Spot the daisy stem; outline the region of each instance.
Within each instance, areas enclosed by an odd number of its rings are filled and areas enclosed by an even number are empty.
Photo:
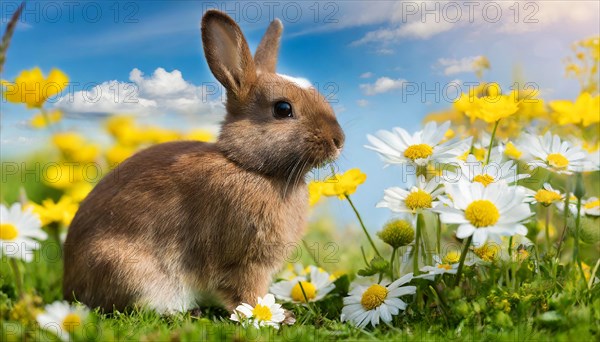
[[[17,260],[13,258],[8,258],[15,278],[15,282],[17,290],[19,297],[22,297],[24,294],[23,284],[21,274]]]
[[[547,253],[549,253],[551,248],[551,244],[549,230],[550,215],[551,211],[549,206],[544,209],[546,209],[545,218],[545,233],[546,237]]]
[[[579,234],[580,230],[581,208],[581,197],[577,197],[577,212],[575,226],[575,230],[573,255],[573,259],[576,263],[580,271],[583,280],[585,283],[585,273],[584,273],[581,261],[579,254]]]
[[[455,286],[457,286],[460,284],[460,280],[465,259],[469,249],[469,247],[472,241],[472,236],[469,236],[466,241],[461,254],[457,271],[456,278]]]
[[[369,267],[370,265],[366,257],[366,254],[365,254],[363,246],[360,246],[361,251],[363,258],[364,261],[366,266]]]
[[[491,155],[492,148],[496,133],[500,120],[497,120],[494,125],[494,126],[491,137],[487,155],[486,160],[486,165],[490,163],[489,162]]]
[[[558,263],[560,259],[560,255],[562,244],[563,243],[567,228],[569,211],[570,199],[571,195],[570,190],[569,178],[567,178],[566,192],[565,197],[565,203],[563,211],[564,222],[563,223],[563,229],[557,248],[556,259],[556,263]]]
[[[365,226],[361,216],[356,208],[353,203],[349,195],[344,195],[345,197],[348,201],[356,215],[363,230],[369,242],[373,248],[377,256],[381,257],[380,253],[376,247],[372,239]]]
[[[510,262],[510,269],[512,278],[511,279],[513,286],[516,290],[516,283],[517,285],[516,278],[516,271],[515,266],[518,261],[519,260],[513,260],[513,254],[514,256],[513,249],[513,237],[512,235],[509,239],[509,245],[508,249]],[[508,283],[508,277],[507,279],[507,285]]]
[[[413,274],[418,276],[419,272],[419,249],[420,245],[421,229],[421,220],[419,219],[421,214],[418,214],[417,218],[416,229],[416,234],[414,243],[413,264]]]
[[[391,279],[395,279],[394,272],[394,261],[396,257],[397,248],[395,247],[394,246],[392,253],[390,261],[390,271]]]
[[[441,255],[441,224],[442,226],[441,220],[439,215],[435,215],[437,216],[437,236],[436,253],[439,255]]]
[[[425,261],[430,264],[432,263],[431,253],[427,253],[432,251],[432,249],[429,243],[431,242],[428,236],[426,227],[425,223],[425,219],[423,213],[419,213],[417,217],[417,220],[421,220],[420,226],[421,228],[421,248],[422,254],[424,261]]]

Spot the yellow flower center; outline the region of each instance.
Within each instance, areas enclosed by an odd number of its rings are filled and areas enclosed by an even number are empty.
[[[16,239],[18,235],[18,231],[16,227],[14,225],[5,223],[6,224],[0,224],[0,240],[2,240],[7,241]]]
[[[518,159],[522,156],[522,152],[518,149],[517,148],[512,142],[508,142],[506,145],[505,154],[510,157],[514,159]]]
[[[405,157],[410,159],[413,160],[426,158],[432,155],[433,153],[433,149],[430,145],[424,144],[417,144],[409,146],[405,151],[404,154]]]
[[[314,299],[316,296],[316,287],[312,283],[305,281],[299,281],[292,289],[291,296],[294,301],[302,302],[306,302],[308,298],[308,300]],[[305,292],[303,294],[302,288]],[[306,298],[305,297],[306,294]]]
[[[436,266],[438,267],[438,268],[447,270],[451,270],[452,266],[449,264],[440,264]]]
[[[560,169],[565,168],[569,165],[569,163],[568,159],[561,154],[559,153],[552,153],[547,156],[547,161],[550,166]]]
[[[406,206],[412,210],[428,208],[432,208],[432,198],[430,194],[420,189],[412,192],[406,197],[405,202]]]
[[[442,261],[445,263],[450,264],[456,263],[459,262],[460,258],[460,253],[456,251],[449,251],[444,257]]]
[[[499,212],[497,208],[491,201],[487,200],[477,200],[468,205],[465,211],[465,216],[470,223],[474,226],[478,228],[490,226],[496,223],[500,216]]]
[[[534,196],[535,200],[542,204],[549,205],[557,201],[561,200],[561,195],[557,192],[544,189],[539,189]]]
[[[81,319],[78,314],[73,313],[69,313],[64,319],[62,323],[63,328],[69,332],[72,333],[81,323]]]
[[[271,320],[272,317],[272,313],[269,307],[263,305],[257,304],[252,311],[253,316],[257,319],[261,321],[267,321]]]
[[[486,261],[490,262],[495,260],[498,252],[500,248],[499,247],[498,245],[490,244],[484,244],[484,245],[478,248],[474,248],[473,251],[478,257],[485,261]]]
[[[382,305],[387,297],[388,291],[385,287],[378,284],[374,284],[369,287],[363,294],[361,300],[361,304],[365,310],[372,310]]]
[[[585,204],[584,207],[586,209],[591,209],[600,206],[600,200],[594,200],[596,201],[592,201]]]
[[[487,187],[490,184],[495,180],[493,177],[488,174],[483,174],[481,175],[476,175],[473,179],[474,182],[478,182],[482,184]]]

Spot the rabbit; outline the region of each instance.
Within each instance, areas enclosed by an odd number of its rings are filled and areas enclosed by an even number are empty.
[[[232,18],[217,10],[208,10],[202,18],[201,30],[204,53],[211,72],[226,90],[226,114],[216,143],[181,141],[159,144],[136,153],[106,175],[83,201],[70,226],[64,248],[64,298],[109,312],[140,307],[166,314],[196,310],[199,303],[216,297],[229,312],[242,302],[255,304],[258,296],[265,295],[274,274],[282,267],[287,250],[303,236],[308,208],[308,192],[305,178],[312,168],[334,161],[341,152],[345,137],[331,106],[317,89],[287,76],[277,74],[275,70],[283,25],[277,18],[271,22],[253,57],[240,28]]]

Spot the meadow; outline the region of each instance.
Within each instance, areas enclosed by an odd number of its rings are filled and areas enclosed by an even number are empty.
[[[591,341],[600,339],[600,200],[600,159],[598,66],[600,55],[599,36],[575,42],[566,66],[566,75],[580,81],[581,91],[576,99],[545,101],[532,88],[501,92],[499,85],[484,77],[491,64],[486,57],[475,61],[481,84],[460,96],[446,111],[428,114],[420,131],[409,132],[400,127],[369,134],[367,148],[380,155],[382,163],[411,176],[408,188],[399,178],[397,187],[369,190],[384,193],[378,206],[390,209],[397,216],[382,227],[366,227],[352,198],[368,177],[360,166],[308,182],[312,217],[302,244],[291,246],[286,265],[274,280],[269,295],[259,299],[256,305],[241,303],[233,314],[218,306],[202,306],[201,310],[164,316],[138,307],[125,312],[104,313],[77,303],[62,302],[62,243],[80,203],[104,174],[137,151],[155,144],[177,140],[213,141],[218,138],[204,129],[181,131],[137,123],[133,116],[115,115],[106,118],[100,128],[110,144],[102,144],[62,126],[63,112],[46,104],[48,98],[62,92],[70,77],[61,70],[24,69],[15,80],[2,80],[2,100],[22,104],[30,109],[29,126],[48,132],[48,145],[44,149],[2,162],[0,246],[0,335],[2,341],[112,341],[273,340],[294,341],[317,340],[526,340]],[[357,224],[342,228],[321,207],[338,200],[353,208]],[[282,308],[294,312],[295,322],[290,325],[283,322]],[[34,86],[41,91],[33,97],[25,93]]]

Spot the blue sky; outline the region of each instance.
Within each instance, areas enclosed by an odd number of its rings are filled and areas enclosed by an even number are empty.
[[[451,82],[477,81],[469,62],[478,55],[488,56],[492,66],[484,79],[498,82],[505,89],[511,86],[517,65],[526,80],[537,84],[544,99],[574,98],[579,90],[577,81],[564,79],[564,58],[570,55],[569,45],[574,41],[599,34],[600,24],[598,2],[556,1],[519,3],[517,11],[512,2],[475,2],[472,13],[466,2],[433,3],[389,1],[260,2],[190,1],[90,1],[72,2],[50,1],[28,1],[25,14],[13,38],[2,78],[12,81],[21,70],[39,66],[46,73],[53,67],[59,68],[69,75],[75,92],[107,81],[121,91],[133,81],[138,86],[140,99],[154,101],[158,109],[146,111],[138,106],[112,102],[94,103],[78,103],[55,99],[50,106],[60,106],[71,114],[64,127],[81,130],[94,139],[103,140],[96,132],[101,125],[95,114],[108,111],[130,112],[140,115],[141,122],[153,122],[172,127],[207,126],[214,129],[222,115],[216,98],[209,103],[199,103],[195,95],[205,82],[215,82],[203,58],[199,27],[203,9],[216,6],[227,10],[240,24],[253,51],[264,32],[272,14],[282,19],[285,27],[278,67],[280,73],[308,78],[324,92],[335,90],[337,103],[333,104],[347,136],[346,148],[338,164],[341,170],[359,166],[369,177],[354,198],[357,206],[365,213],[367,224],[374,229],[391,217],[386,209],[373,208],[386,187],[400,184],[399,170],[392,167],[385,169],[377,156],[363,148],[368,133],[399,126],[413,132],[421,127],[421,120],[427,113],[448,107],[455,93],[441,94],[407,94],[407,83],[428,89],[442,88]],[[2,155],[4,159],[16,158],[44,144],[47,135],[29,129],[25,122],[34,114],[23,107],[2,102]],[[346,203],[330,200],[328,204],[333,214],[343,223],[354,219]],[[1,7],[2,31],[18,2],[2,1]],[[187,99],[188,106],[180,108],[181,99]],[[335,84],[335,88],[324,88],[327,83]]]

